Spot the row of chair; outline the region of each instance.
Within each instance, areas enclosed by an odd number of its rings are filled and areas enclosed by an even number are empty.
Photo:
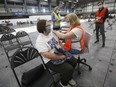
[[[15,50],[21,48],[26,45],[30,45],[33,46],[33,45],[29,36],[28,33],[27,33],[24,31],[20,31],[16,33],[16,35],[9,33],[11,34],[3,34],[0,39],[1,45],[3,48],[8,58],[8,60],[9,60],[11,56],[9,55],[12,55],[13,50]]]

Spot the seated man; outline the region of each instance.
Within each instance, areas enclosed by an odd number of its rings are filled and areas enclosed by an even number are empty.
[[[62,48],[62,44],[58,38],[57,38],[55,34],[52,33],[51,30],[49,22],[46,20],[39,20],[37,24],[37,31],[39,32],[39,36],[37,38],[36,43],[36,47],[40,53],[43,56],[44,60],[45,64],[46,62],[47,67],[56,72],[62,74],[62,79],[61,77],[60,85],[63,87],[72,87],[69,85],[75,85],[76,83],[73,79],[72,81],[72,76],[77,63],[77,59],[76,59],[72,56],[70,56],[70,59],[67,54],[59,52],[59,53],[56,51],[64,51],[60,49]]]

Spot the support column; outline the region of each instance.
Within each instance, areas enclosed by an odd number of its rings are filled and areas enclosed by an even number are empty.
[[[115,13],[116,1],[116,0],[114,2],[113,10]]]
[[[92,11],[93,13],[94,3],[94,2],[92,2]]]
[[[69,6],[68,9],[69,7],[69,12],[72,12],[72,2],[69,2]]]
[[[38,0],[38,12],[41,12],[41,7],[40,0]]]
[[[65,12],[67,9],[66,5],[68,5],[66,3],[68,2],[64,1],[64,8]]]
[[[6,12],[9,13],[8,4],[7,5],[7,0],[4,0],[4,7]]]
[[[59,6],[59,0],[56,0],[56,5]]]
[[[48,0],[48,3],[49,11],[51,11],[51,0]]]
[[[86,10],[85,12],[87,12],[88,5],[87,7],[87,4],[89,3],[84,4],[86,5]]]
[[[27,0],[22,1],[24,2],[24,7],[26,14],[27,12]]]

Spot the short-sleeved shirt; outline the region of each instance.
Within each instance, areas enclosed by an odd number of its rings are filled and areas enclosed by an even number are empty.
[[[72,39],[71,38],[72,44],[71,48],[74,49],[80,50],[81,52],[81,47],[80,42],[77,41],[80,41],[82,34],[82,30],[78,28],[75,28],[70,31],[73,32],[75,34],[76,38]],[[74,43],[73,44],[73,42],[74,42]]]
[[[35,46],[36,46],[36,47],[39,52],[48,52],[46,51],[53,53],[54,53],[55,47],[55,46],[59,48],[60,48],[59,41],[57,37],[51,32],[48,36],[46,36],[43,34],[41,32],[37,38]],[[51,60],[47,58],[46,59],[43,55],[44,62],[46,63]]]

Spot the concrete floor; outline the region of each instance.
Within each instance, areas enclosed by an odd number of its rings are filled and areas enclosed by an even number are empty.
[[[92,26],[89,25],[91,24],[87,22],[83,22],[82,25],[86,31],[90,32],[92,35],[89,45],[90,52],[81,56],[81,57],[85,57],[87,59],[87,63],[92,66],[92,71],[89,71],[87,67],[86,66],[82,66],[81,69],[81,75],[78,75],[76,71],[76,69],[74,75],[75,76],[73,76],[77,83],[77,85],[73,87],[116,87],[116,28],[115,30],[116,25],[115,25],[116,23],[113,24],[113,29],[107,29],[106,36],[106,45],[103,49],[101,46],[102,45],[102,41],[100,38],[100,42],[96,44],[94,44],[95,38],[95,33],[93,33],[94,25]],[[16,80],[17,79],[15,79],[9,64],[7,57],[2,48],[0,48],[0,87],[18,87]],[[36,30],[36,26],[29,26],[27,27],[23,27],[14,29],[17,31],[22,30],[24,30],[29,33],[30,36],[33,43],[34,45],[38,34]],[[41,62],[39,61],[34,60],[30,65],[32,68],[32,63],[34,63],[34,65],[37,65]],[[106,27],[108,26],[107,22],[106,24],[105,22]],[[21,69],[22,67],[19,67],[19,71]],[[20,75],[19,76],[20,78]]]

